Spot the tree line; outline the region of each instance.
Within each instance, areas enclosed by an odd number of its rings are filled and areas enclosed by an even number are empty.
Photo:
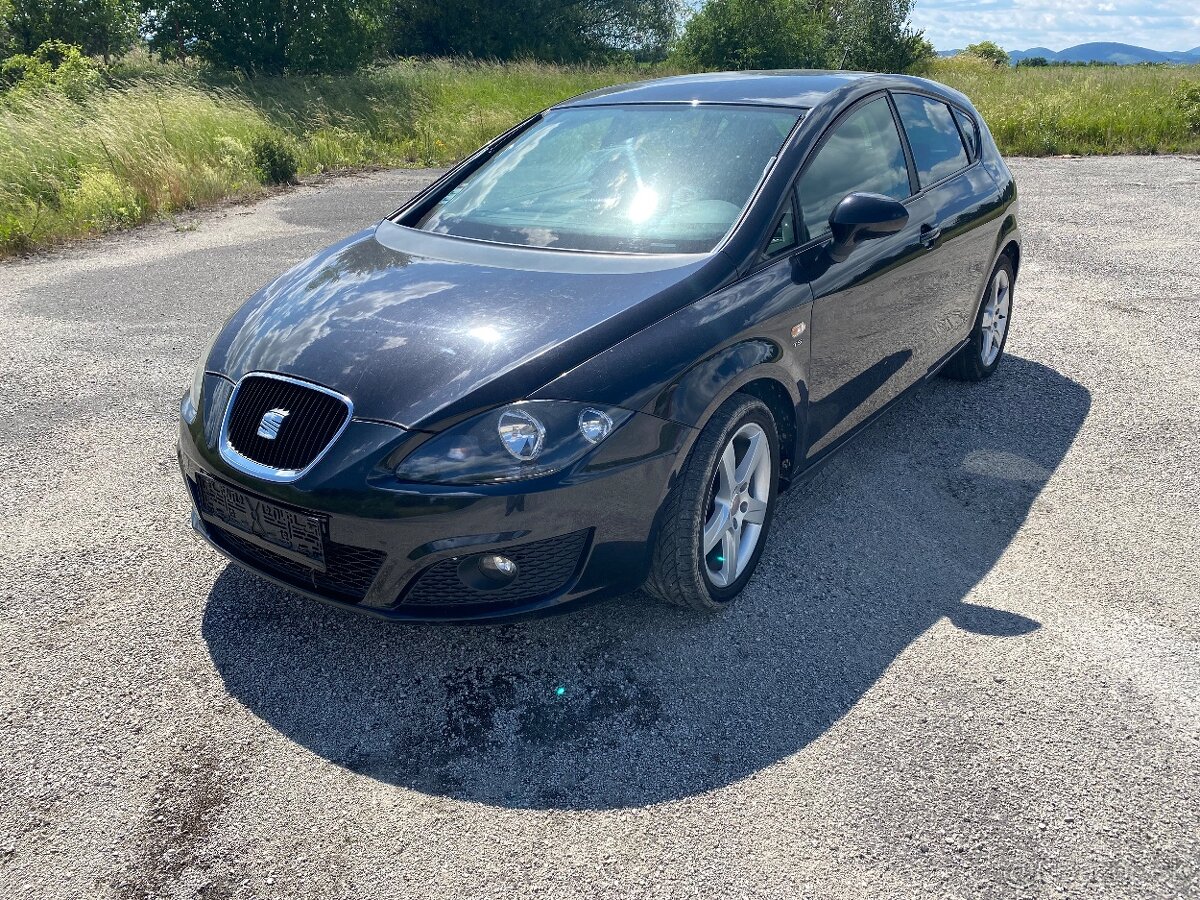
[[[0,0],[0,55],[32,54],[49,41],[74,46],[107,64],[140,44],[164,59],[189,59],[250,76],[346,72],[387,56],[449,56],[488,59],[531,59],[563,63],[658,62],[669,59],[689,68],[718,69],[827,67],[898,71],[917,69],[932,56],[932,46],[908,24],[913,0],[708,0],[696,10],[687,0]]]

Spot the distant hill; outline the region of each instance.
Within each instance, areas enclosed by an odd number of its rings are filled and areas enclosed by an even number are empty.
[[[1196,50],[1188,51],[1164,52],[1118,42],[1091,42],[1070,47],[1056,53],[1045,48],[1038,48],[1010,53],[1010,58],[1013,62],[1028,57],[1043,56],[1049,61],[1080,62],[1102,62],[1119,64],[1187,62],[1200,62],[1200,54]]]
[[[1200,64],[1200,46],[1187,51],[1158,51],[1129,44],[1114,42],[1092,42],[1069,47],[1061,51],[1054,51],[1044,47],[1039,47],[1009,52],[1009,59],[1014,64],[1020,60],[1040,56],[1050,62],[1098,62],[1114,64],[1159,63],[1185,63]],[[948,57],[956,55],[962,50],[939,51],[939,56]]]
[[[1058,59],[1059,55],[1057,52],[1044,47],[1036,47],[1023,51],[1014,51],[1009,53],[1010,61],[1014,63],[1020,59],[1035,57],[1043,57],[1048,61]]]

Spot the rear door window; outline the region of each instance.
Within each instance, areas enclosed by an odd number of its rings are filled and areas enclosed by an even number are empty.
[[[885,97],[881,96],[855,109],[833,128],[801,175],[797,185],[806,240],[819,238],[829,233],[828,219],[835,206],[848,194],[859,191],[879,193],[900,200],[907,198],[910,192],[907,162],[889,105]]]
[[[921,188],[949,176],[968,165],[969,160],[949,106],[940,101],[917,94],[896,93],[894,97],[913,155]]]

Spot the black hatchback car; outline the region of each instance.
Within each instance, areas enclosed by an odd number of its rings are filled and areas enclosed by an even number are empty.
[[[1015,182],[967,97],[926,79],[845,73],[745,72],[671,78],[590,92],[540,113],[495,139],[378,225],[342,241],[267,285],[231,317],[212,342],[183,401],[179,459],[194,504],[193,527],[222,553],[265,577],[312,596],[398,620],[499,619],[637,588],[698,610],[721,610],[743,590],[763,552],[778,495],[916,384],[939,371],[974,381],[992,375],[1002,355],[1021,256]]]

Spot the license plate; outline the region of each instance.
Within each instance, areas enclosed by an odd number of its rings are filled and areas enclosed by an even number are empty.
[[[302,514],[254,497],[199,472],[202,517],[229,529],[244,538],[306,565],[325,571],[323,524],[322,518]]]

